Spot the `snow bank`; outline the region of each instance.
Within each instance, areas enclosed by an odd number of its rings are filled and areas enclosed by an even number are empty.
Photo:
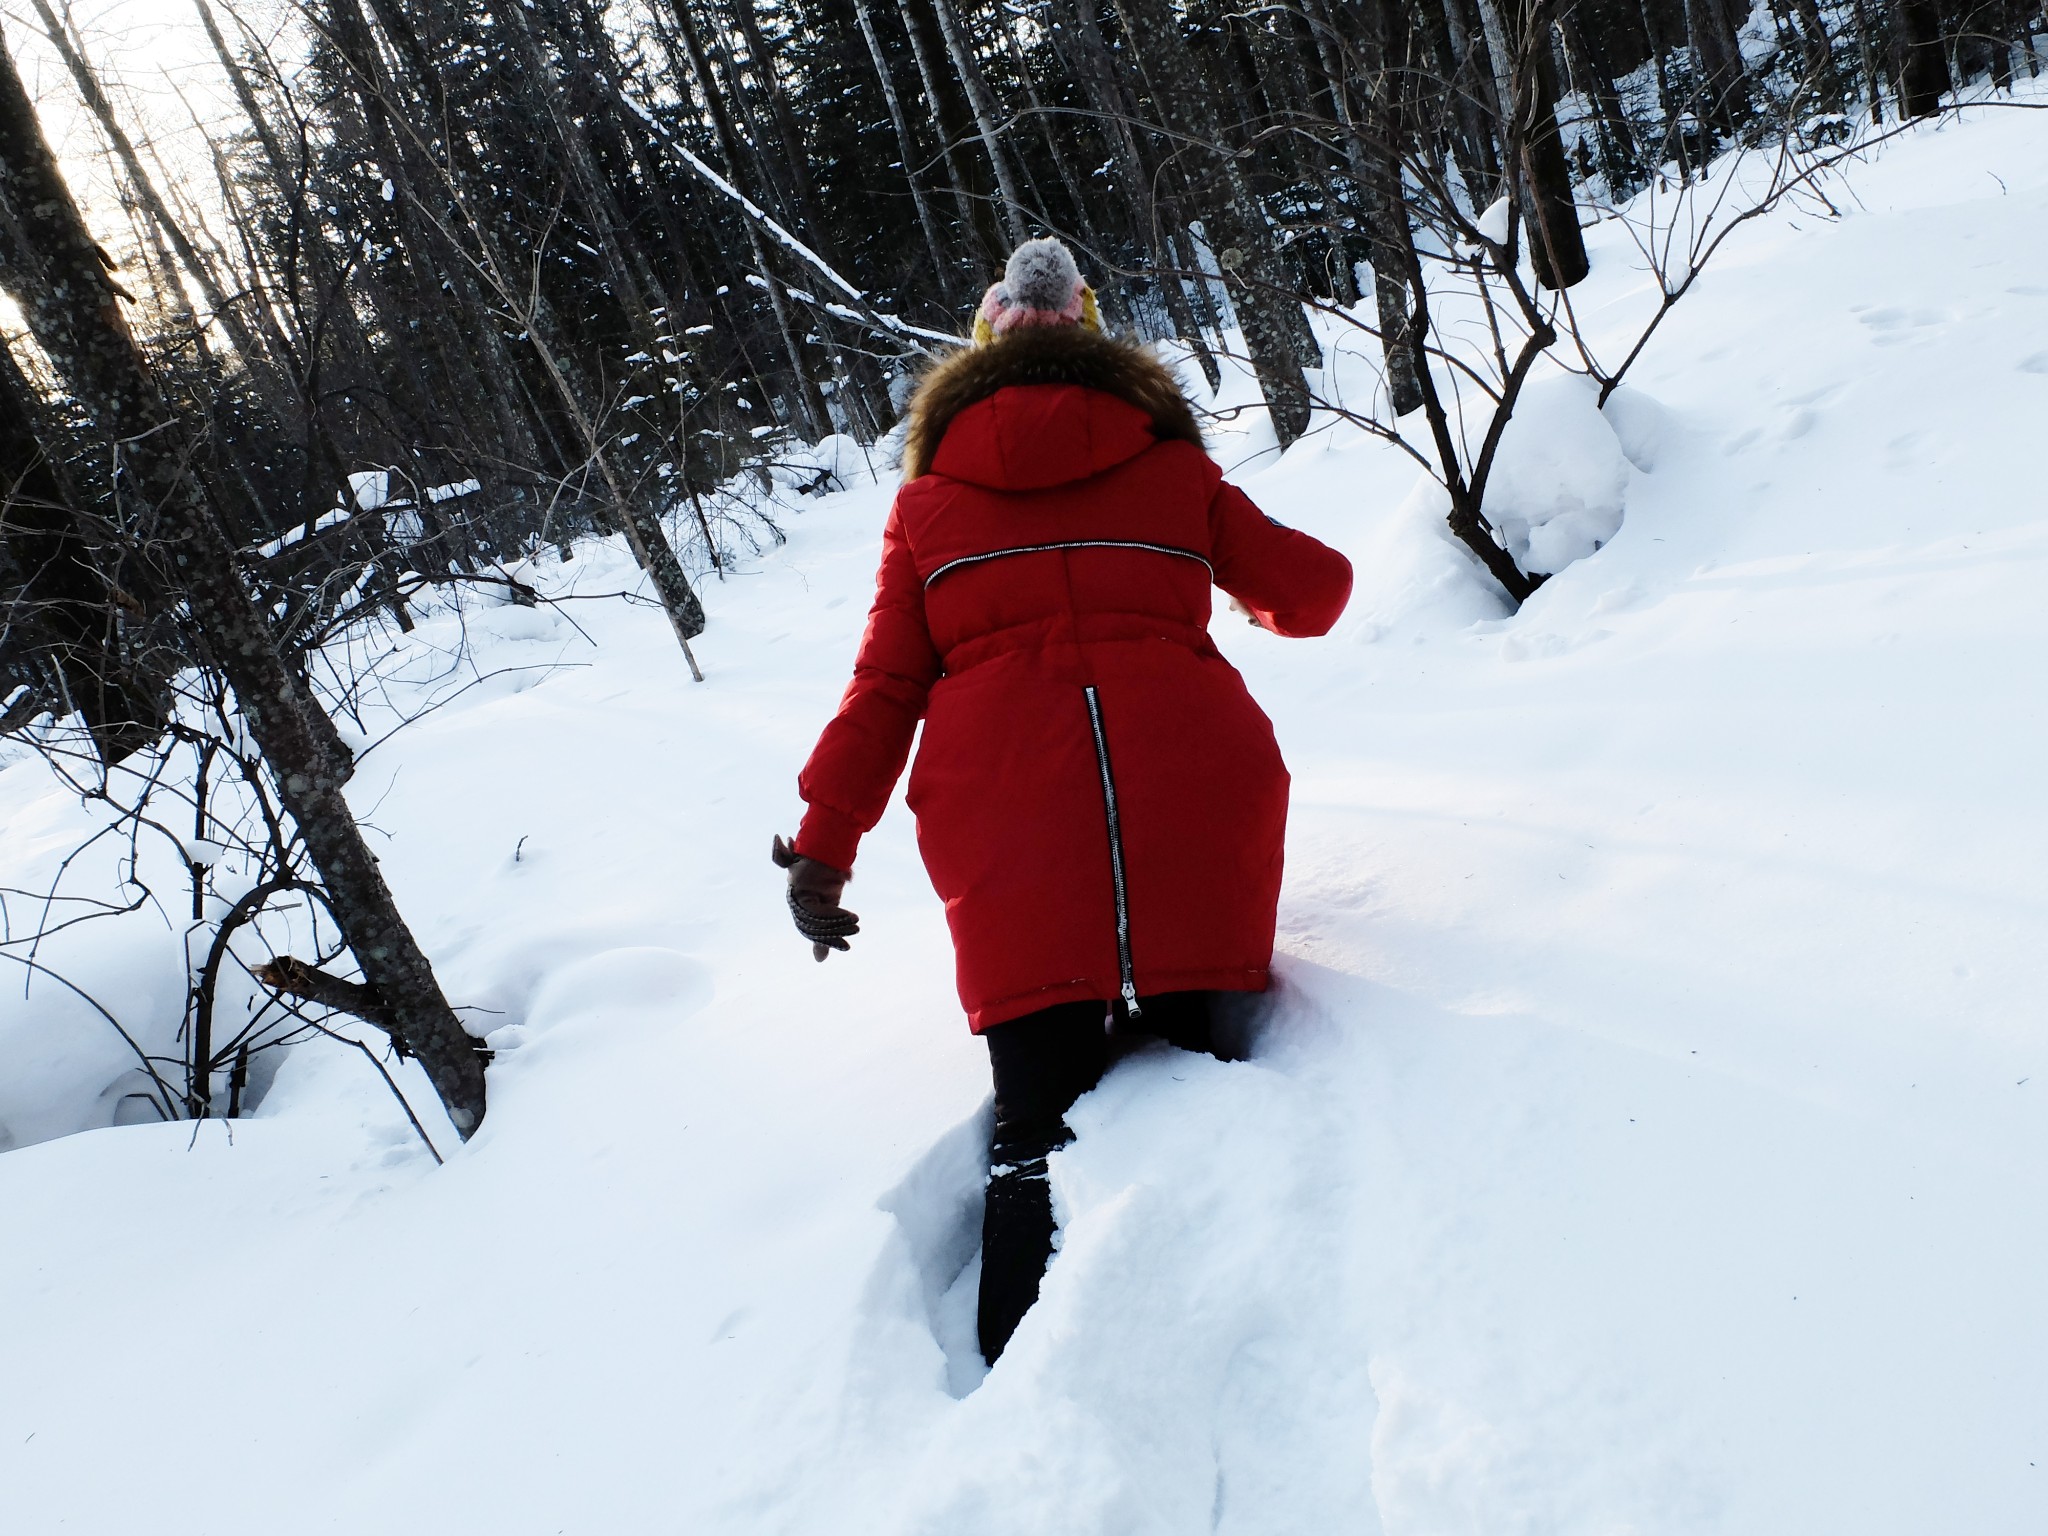
[[[1511,555],[1525,572],[1551,574],[1599,550],[1622,526],[1630,466],[1613,427],[1597,404],[1597,386],[1575,375],[1537,380],[1526,388],[1502,437],[1485,498],[1486,516],[1502,534]]]

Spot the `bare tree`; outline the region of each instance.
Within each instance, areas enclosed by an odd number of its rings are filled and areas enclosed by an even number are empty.
[[[266,623],[242,583],[232,548],[222,534],[214,490],[195,468],[197,443],[159,391],[123,319],[100,252],[57,169],[11,57],[0,56],[0,272],[55,376],[118,457],[119,526],[156,547],[155,562],[188,612],[207,661],[227,679],[275,780],[278,796],[301,832],[348,946],[406,1046],[418,1054],[458,1129],[467,1136],[481,1121],[485,1108],[484,1053],[456,1019],[381,875],[341,791],[351,768],[332,728],[280,655]]]

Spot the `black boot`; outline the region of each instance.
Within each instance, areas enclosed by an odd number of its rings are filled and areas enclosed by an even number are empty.
[[[986,1189],[978,1315],[979,1339],[984,1359],[993,1366],[1023,1317],[1037,1299],[1041,1280],[1052,1253],[1055,1230],[1047,1172],[1047,1155],[1073,1138],[1063,1123],[1049,1133],[1041,1128],[1009,1128],[998,1124],[992,1155],[990,1177]]]
[[[979,1304],[979,1336],[984,1359],[993,1364],[1034,1302],[1051,1253],[1055,1228],[1046,1171],[1046,1156],[1072,1139],[1063,1117],[1079,1096],[1099,1082],[1108,1061],[1105,1002],[1086,1000],[1061,1004],[991,1027],[982,1035],[990,1051],[994,1079],[996,1124],[986,1196]]]

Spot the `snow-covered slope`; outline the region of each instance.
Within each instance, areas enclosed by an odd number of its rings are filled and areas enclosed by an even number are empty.
[[[1136,1536],[1140,1533],[2032,1533],[2048,1528],[2048,1027],[2043,581],[2048,579],[2048,113],[1997,112],[1901,141],[1853,177],[1859,204],[1837,225],[1784,216],[1748,228],[1671,320],[1607,427],[1567,379],[1542,383],[1510,462],[1524,504],[1603,485],[1626,501],[1620,533],[1504,620],[1389,451],[1331,431],[1244,480],[1261,504],[1353,554],[1360,595],[1329,641],[1290,644],[1219,619],[1216,633],[1273,715],[1296,776],[1279,988],[1243,1017],[1258,1050],[1234,1066],[1159,1049],[1128,1059],[1074,1114],[1080,1138],[1054,1161],[1066,1243],[1009,1355],[983,1379],[968,1316],[987,1069],[952,1000],[948,945],[900,804],[868,842],[850,899],[865,922],[852,954],[815,967],[787,927],[767,839],[794,822],[793,773],[836,698],[862,617],[886,489],[819,501],[779,551],[709,592],[708,685],[691,686],[657,613],[612,602],[440,616],[409,642],[423,663],[465,624],[480,668],[532,667],[474,688],[371,756],[353,792],[450,995],[492,1029],[491,1114],[480,1135],[436,1170],[363,1058],[338,1045],[299,1048],[250,1120],[94,1130],[0,1155],[0,1527],[43,1533],[928,1533],[933,1536]],[[0,773],[7,884],[33,884],[78,814],[25,763]],[[1648,302],[1610,225],[1580,303],[1619,336]],[[124,998],[177,987],[175,947],[135,940],[104,963]],[[633,574],[617,551],[589,548],[550,587],[613,591]],[[0,1027],[91,1026],[12,990]]]

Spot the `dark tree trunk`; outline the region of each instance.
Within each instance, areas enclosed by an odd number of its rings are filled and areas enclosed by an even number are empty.
[[[1539,281],[1554,289],[1568,288],[1583,280],[1591,269],[1578,223],[1570,168],[1565,156],[1557,116],[1557,83],[1548,28],[1525,43],[1533,54],[1521,82],[1528,95],[1521,122],[1524,168],[1530,196],[1529,216],[1531,257]]]
[[[1481,107],[1480,80],[1485,71],[1484,61],[1478,56],[1461,6],[1454,0],[1424,0],[1417,11],[1418,21],[1439,61],[1438,65],[1454,119],[1443,126],[1473,209],[1485,208],[1500,194],[1497,140]]]
[[[952,188],[962,229],[980,242],[982,260],[1000,267],[1009,251],[996,217],[989,183],[959,147],[967,133],[968,110],[957,94],[957,79],[939,67],[946,50],[929,6],[919,0],[895,0],[939,140],[948,184]]]
[[[1414,327],[1407,277],[1407,252],[1412,244],[1408,206],[1403,194],[1401,156],[1410,132],[1394,65],[1405,52],[1405,19],[1389,4],[1375,3],[1364,8],[1365,25],[1360,43],[1366,79],[1354,109],[1346,82],[1337,82],[1339,112],[1346,128],[1350,168],[1360,184],[1389,407],[1397,418],[1421,407],[1425,401],[1421,375],[1429,365],[1421,347],[1426,333]]]
[[[1677,144],[1676,103],[1671,89],[1666,61],[1667,46],[1656,13],[1659,0],[1638,0],[1638,13],[1642,23],[1653,68],[1659,118],[1665,126],[1664,139],[1653,157],[1658,163],[1673,154]]]
[[[998,15],[997,23],[1017,71],[1017,76],[1049,159],[1075,215],[1075,227],[1091,249],[1101,249],[1104,243],[1068,155],[1055,128],[1055,118],[1048,111],[1032,75],[1029,59],[1008,16]]]
[[[1942,95],[1951,88],[1949,68],[1941,37],[1941,11],[1937,0],[1892,0],[1892,11],[1898,33],[1901,110],[1905,118],[1927,117],[1939,113]]]
[[[1185,264],[1176,259],[1167,227],[1179,222],[1156,194],[1156,178],[1132,124],[1137,114],[1108,45],[1093,0],[1066,0],[1063,13],[1072,30],[1056,29],[1053,36],[1072,73],[1080,78],[1090,108],[1100,116],[1121,181],[1131,201],[1131,221],[1147,252],[1169,320],[1195,352],[1197,362],[1212,393],[1220,383],[1220,370],[1177,269]]]
[[[74,44],[66,26],[46,0],[30,0],[50,38],[125,171],[134,194],[158,234],[174,247],[181,265],[200,290],[214,318],[218,320],[240,357],[247,363],[255,363],[260,357],[255,341],[188,235],[171,217],[134,146],[118,120],[95,74]]]
[[[1876,42],[1877,26],[1870,0],[1851,0],[1854,17],[1859,60],[1863,72],[1873,127],[1884,122],[1882,87],[1884,75]]]

